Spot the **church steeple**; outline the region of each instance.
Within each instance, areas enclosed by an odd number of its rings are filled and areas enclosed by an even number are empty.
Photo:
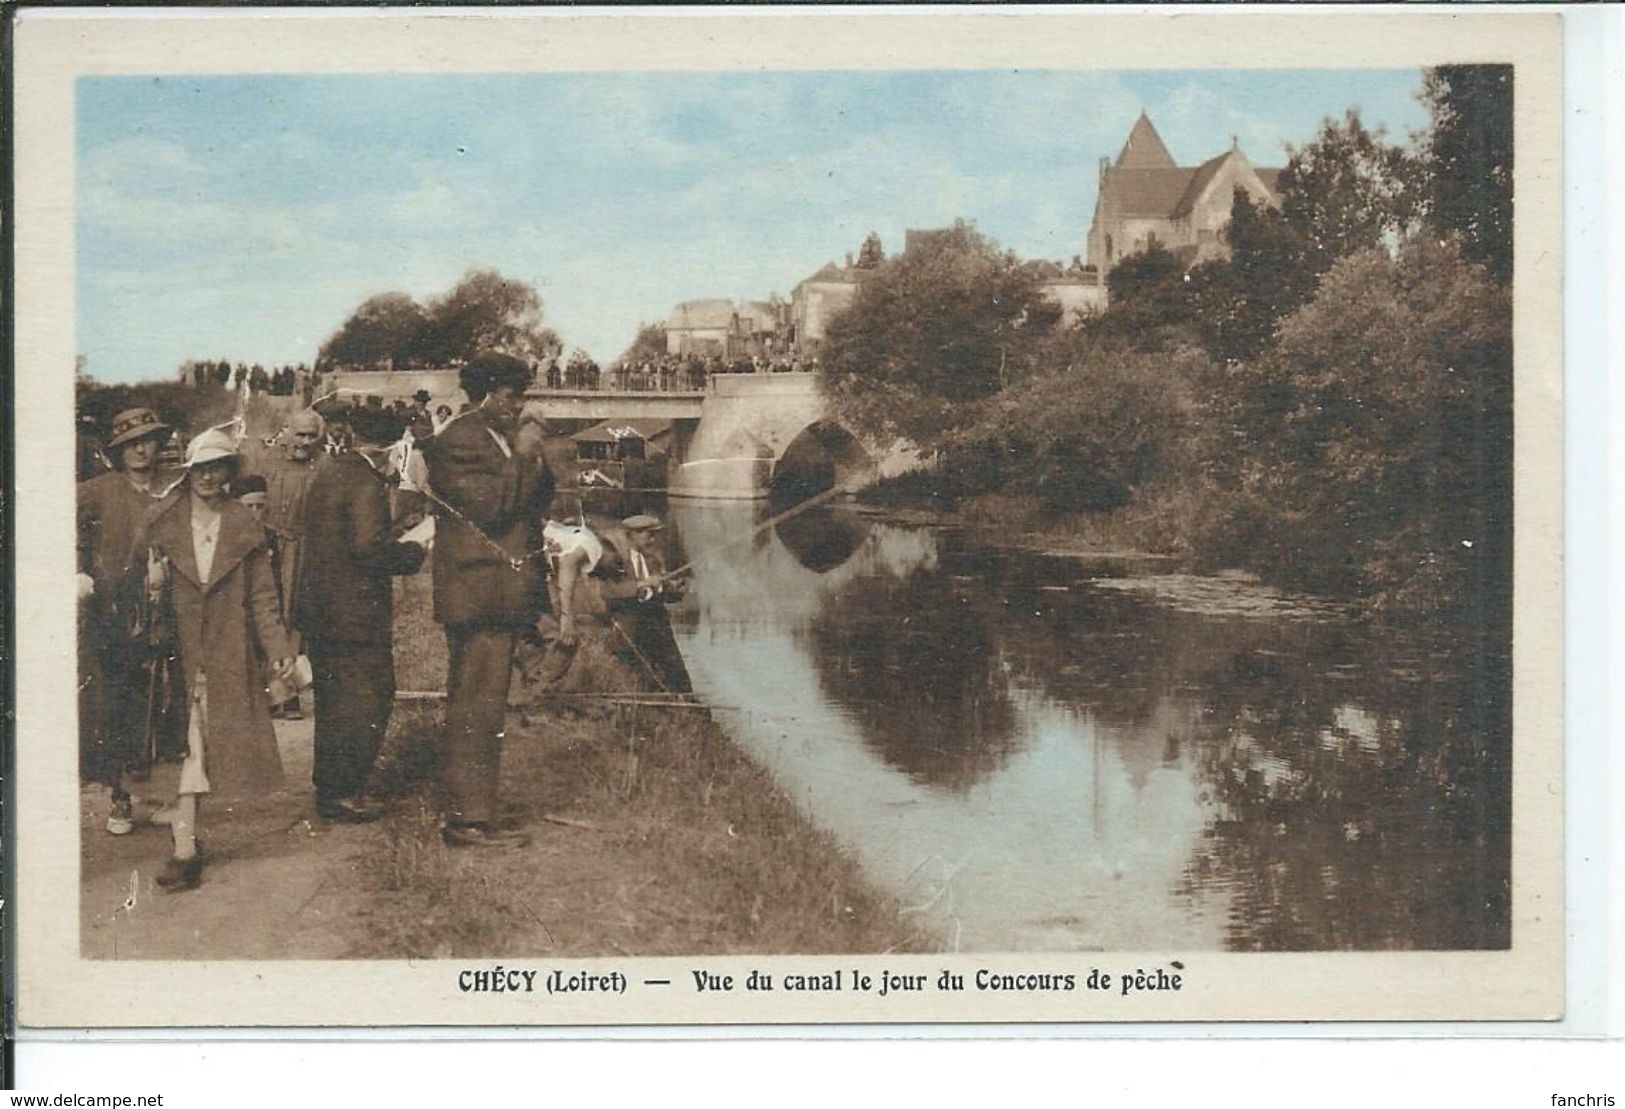
[[[1143,109],[1115,162],[1116,168],[1141,169],[1170,169],[1178,167]]]

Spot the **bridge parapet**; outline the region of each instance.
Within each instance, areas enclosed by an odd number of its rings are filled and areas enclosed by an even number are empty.
[[[581,419],[585,420],[636,419],[697,420],[701,417],[707,392],[623,392],[607,390],[532,390],[526,392],[525,412],[551,419]]]

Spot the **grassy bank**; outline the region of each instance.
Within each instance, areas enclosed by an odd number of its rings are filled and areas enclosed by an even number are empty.
[[[442,708],[436,700],[407,701],[398,707],[387,748],[396,807],[355,865],[374,901],[353,954],[364,957],[560,956],[758,953],[837,953],[935,949],[939,938],[920,932],[893,902],[871,890],[853,859],[810,821],[701,709],[582,704],[542,695],[510,713],[502,777],[503,819],[526,826],[536,838],[530,847],[507,852],[450,851],[440,843],[433,792],[433,747]],[[443,678],[443,643],[429,616],[427,572],[401,583],[397,667],[402,689],[440,689]],[[583,645],[572,685],[626,689],[638,682],[599,642]]]

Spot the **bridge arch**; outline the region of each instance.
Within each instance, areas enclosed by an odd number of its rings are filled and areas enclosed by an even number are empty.
[[[833,419],[821,418],[809,423],[791,438],[774,463],[769,494],[776,500],[799,500],[832,488],[855,489],[873,482],[878,466],[869,451],[853,433]]]

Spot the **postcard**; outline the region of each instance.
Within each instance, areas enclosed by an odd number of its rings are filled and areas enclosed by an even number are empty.
[[[16,19],[17,931],[22,1026],[555,1026],[1559,1019],[1563,1012],[1561,17],[1547,13],[714,10],[35,10]]]

